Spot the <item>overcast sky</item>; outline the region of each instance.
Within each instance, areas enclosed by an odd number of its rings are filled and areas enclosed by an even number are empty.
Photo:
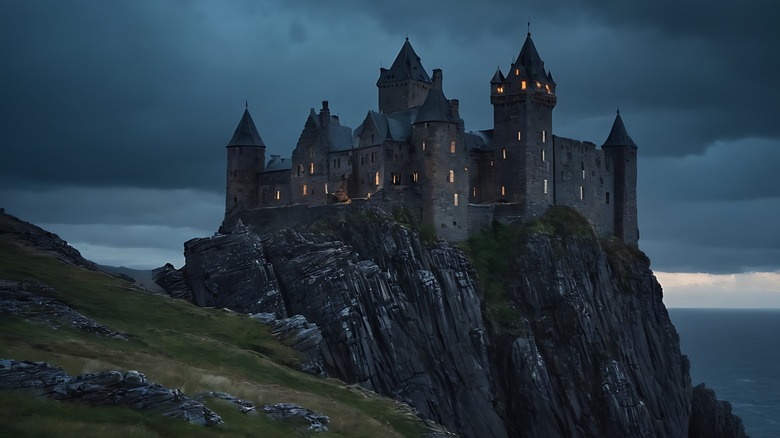
[[[407,34],[426,69],[443,68],[446,96],[459,99],[467,130],[492,128],[489,82],[498,65],[506,72],[522,46],[530,22],[535,44],[558,84],[554,124],[555,134],[601,143],[606,139],[617,107],[639,149],[640,246],[652,258],[654,268],[682,298],[687,275],[699,285],[720,279],[731,285],[731,305],[739,305],[746,290],[734,278],[760,279],[762,299],[750,306],[780,306],[780,232],[777,225],[780,214],[780,123],[777,106],[780,101],[780,7],[775,1],[636,2],[576,0],[526,3],[514,0],[370,2],[355,0],[333,2],[165,0],[64,1],[10,0],[0,3],[0,208],[56,232],[98,263],[152,268],[168,261],[181,266],[184,240],[214,234],[223,216],[226,145],[241,115],[246,101],[270,154],[290,155],[311,107],[318,108],[325,99],[343,123],[355,128],[376,104],[377,69],[391,65]],[[689,295],[693,304],[702,302],[700,295]]]

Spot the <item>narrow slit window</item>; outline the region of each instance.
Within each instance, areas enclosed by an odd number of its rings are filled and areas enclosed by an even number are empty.
[[[541,160],[542,162],[546,161],[545,152],[545,151],[543,148],[541,151]]]
[[[380,182],[380,174],[381,173],[377,172],[375,174],[375,185],[378,186],[379,186]]]
[[[541,134],[542,141],[543,143],[546,142],[546,131],[543,130]]]
[[[474,186],[472,192],[472,196],[475,197],[477,196],[477,191],[476,186]]]
[[[307,185],[305,184],[303,184],[302,189],[302,195],[306,196],[307,194]]]
[[[412,179],[414,183],[417,183],[419,180],[419,176],[418,172],[413,172],[412,175]]]
[[[505,159],[507,158],[507,154],[505,146],[503,149],[502,147],[502,158]]]
[[[275,198],[277,201],[280,200],[281,194],[279,190],[277,190],[275,196]]]
[[[544,179],[543,184],[543,193],[546,194],[548,193],[548,180],[546,179]]]
[[[610,193],[608,192],[606,192],[606,204],[610,204]]]
[[[458,195],[456,192],[454,195],[454,206],[458,206]]]
[[[524,90],[527,88],[527,81],[523,80],[521,83],[521,89]],[[517,70],[518,74],[519,76],[519,70]]]
[[[326,195],[329,193],[328,186],[327,182],[324,186],[324,190]]]
[[[521,131],[518,131],[517,134],[517,140],[520,141],[522,140],[522,135]]]
[[[581,163],[582,175],[582,176],[583,181],[586,177],[586,173],[584,163],[585,162]]]
[[[579,188],[579,192],[580,200],[583,200],[584,198],[584,186],[581,185]]]
[[[505,186],[502,185],[501,188],[501,195],[504,196],[505,196],[506,192],[505,190]]]
[[[450,147],[450,152],[454,154],[455,153],[456,143],[455,141],[452,141]]]
[[[453,183],[454,183],[454,170],[451,170],[449,171],[448,182]]]
[[[309,170],[310,174],[314,174],[314,163],[310,163]]]
[[[424,142],[422,142],[422,150],[425,151],[426,149],[426,143]]]

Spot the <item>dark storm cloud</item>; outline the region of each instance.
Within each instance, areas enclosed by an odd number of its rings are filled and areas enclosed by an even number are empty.
[[[55,225],[78,240],[110,253],[111,232],[101,227],[91,242],[86,224],[113,225],[152,248],[166,226],[184,230],[166,234],[180,238],[195,229],[214,230],[220,218],[225,173],[224,149],[248,98],[251,112],[270,153],[290,155],[310,109],[326,99],[344,123],[354,128],[376,104],[375,83],[379,66],[389,66],[408,33],[426,69],[444,68],[446,96],[459,99],[467,129],[486,129],[493,125],[486,87],[498,64],[505,72],[522,45],[530,19],[536,46],[559,85],[554,129],[561,135],[603,143],[619,105],[629,132],[640,146],[640,223],[643,245],[659,269],[727,272],[755,268],[778,269],[778,241],[768,237],[773,226],[768,218],[780,217],[778,184],[771,184],[780,149],[780,125],[777,120],[780,25],[776,2],[679,2],[668,0],[645,2],[571,0],[528,4],[507,0],[472,2],[368,2],[353,0],[338,2],[239,1],[224,3],[201,1],[32,1],[0,2],[0,57],[3,61],[0,89],[0,204],[30,220]],[[148,226],[150,238],[141,238],[137,225]]]

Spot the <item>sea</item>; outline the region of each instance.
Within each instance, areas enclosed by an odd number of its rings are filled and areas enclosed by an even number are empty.
[[[689,357],[691,364],[691,378],[694,386],[702,382],[715,391],[718,399],[728,401],[732,404],[733,412],[741,417],[747,434],[752,438],[771,438],[780,437],[780,309],[697,309],[669,308],[669,315],[680,336],[682,353]]]

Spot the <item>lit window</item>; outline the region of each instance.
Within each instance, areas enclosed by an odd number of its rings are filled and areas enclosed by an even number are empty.
[[[280,200],[281,194],[279,190],[277,190],[276,193],[275,198],[276,200]]]
[[[608,192],[606,192],[606,204],[610,204],[610,193]]]
[[[519,69],[516,69],[515,72],[516,75],[519,76]],[[522,82],[525,83],[525,81]],[[525,88],[524,86],[523,88]]]
[[[503,93],[504,89],[503,90],[503,86],[498,86],[496,90],[499,94]]]
[[[419,175],[418,172],[413,172],[412,174],[412,178],[413,182],[417,183],[419,179]]]
[[[473,187],[472,196],[475,197],[477,196],[476,187],[476,186]]]
[[[454,206],[458,206],[458,195],[456,192],[454,195]]]
[[[380,182],[380,174],[381,173],[377,172],[375,174],[375,185],[378,186],[379,186]]]
[[[451,153],[455,153],[455,145],[456,145],[455,141],[452,141],[451,144],[450,151]]]
[[[425,151],[426,149],[426,143],[424,142],[422,142],[422,150]]]
[[[545,85],[545,86],[547,93],[551,93],[551,89],[549,84]]]
[[[371,197],[371,193],[369,193],[371,192],[367,193],[367,198],[370,198]]]
[[[302,189],[302,195],[306,196],[307,194],[307,185],[305,184],[303,184]]]
[[[538,80],[536,83],[536,87],[539,88],[541,88],[541,84]]]
[[[545,158],[545,151],[543,148],[541,151],[541,159],[543,162],[546,161]]]
[[[581,162],[582,175],[582,179],[585,179],[586,177],[584,162],[582,164]]]
[[[586,178],[586,174],[585,170],[582,170],[582,179],[585,179]]]
[[[494,166],[494,161],[492,160],[491,159],[490,164],[491,167]]]
[[[506,148],[502,148],[502,158],[505,159],[507,158]]]
[[[544,179],[543,184],[543,190],[544,194],[547,194],[548,192],[548,180],[546,179]]]
[[[520,141],[522,138],[521,131],[518,131],[517,136],[518,141]]]
[[[501,188],[501,195],[504,196],[505,196],[505,186],[502,185]]]
[[[542,131],[541,135],[542,141],[542,142],[546,142],[546,131]]]
[[[448,182],[453,183],[454,183],[454,170],[450,170],[449,173]]]
[[[584,186],[581,185],[579,189],[580,200],[583,200],[584,198]]]
[[[521,83],[521,89],[524,90],[527,88],[527,83],[524,79]]]
[[[310,167],[309,168],[310,174],[314,174],[314,163],[310,163]]]
[[[325,193],[326,194],[330,193],[329,192],[328,188],[328,184],[326,183],[324,187]]]

